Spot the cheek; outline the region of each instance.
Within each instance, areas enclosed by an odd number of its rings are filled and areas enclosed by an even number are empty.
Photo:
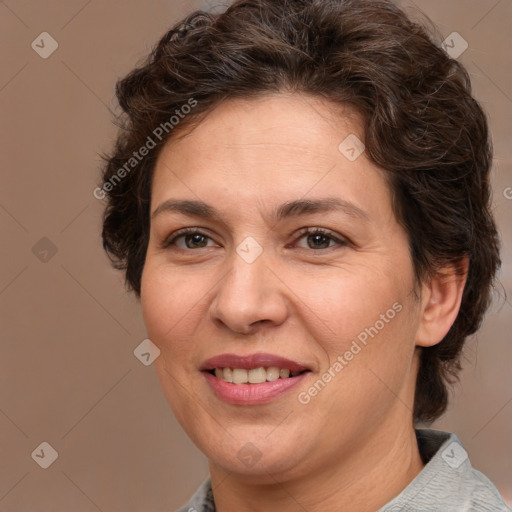
[[[397,390],[406,378],[414,351],[414,334],[417,322],[418,307],[411,292],[413,284],[412,278],[397,278],[397,271],[373,272],[369,271],[361,273],[354,272],[339,274],[339,278],[322,285],[302,279],[304,287],[308,292],[304,299],[305,305],[316,314],[312,331],[316,341],[327,355],[322,358],[322,372],[330,371],[337,377],[333,379],[338,383],[331,388],[342,388],[361,404],[389,389]]]
[[[167,274],[157,267],[153,266],[151,260],[146,262],[142,277],[141,288],[141,302],[143,318],[150,338],[160,349],[163,349],[163,342],[179,325],[178,320],[185,315],[187,305],[181,294],[182,290],[174,285],[170,280]]]
[[[149,256],[143,272],[141,286],[141,305],[144,322],[150,339],[159,347],[162,352],[172,352],[172,358],[169,362],[179,359],[183,365],[183,358],[191,358],[192,353],[190,349],[196,327],[205,314],[200,311],[203,301],[207,300],[207,292],[211,286],[206,279],[194,279],[175,269],[170,271],[161,265],[154,264]]]
[[[160,356],[153,363],[164,394],[177,419],[185,430],[189,431],[189,423],[190,395],[194,394],[193,387],[188,384],[185,393],[183,385],[189,373],[192,362],[191,338],[194,330],[193,322],[194,306],[198,299],[186,290],[191,288],[180,282],[176,272],[168,273],[160,266],[152,264],[151,258],[148,258],[143,272],[141,286],[141,304],[143,317],[149,339],[161,350]]]
[[[313,276],[301,278],[302,288],[308,293],[303,293],[303,302],[316,316],[319,324],[323,324],[332,336],[326,336],[333,349],[343,349],[347,341],[357,338],[361,334],[360,338],[364,339],[365,331],[376,325],[378,332],[386,330],[394,322],[399,306],[392,307],[396,303],[403,303],[405,295],[405,283],[401,284],[383,273],[372,272],[369,268],[362,272],[352,271],[342,271],[321,282]]]

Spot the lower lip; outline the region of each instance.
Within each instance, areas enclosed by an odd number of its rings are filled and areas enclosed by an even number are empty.
[[[203,372],[208,383],[217,397],[230,404],[247,406],[252,405],[261,405],[272,401],[299,384],[306,376],[310,372],[306,372],[294,377],[266,382],[258,384],[233,384],[220,379],[208,372]]]

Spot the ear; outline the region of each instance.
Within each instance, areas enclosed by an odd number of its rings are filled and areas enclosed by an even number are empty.
[[[443,268],[427,282],[422,284],[421,293],[421,313],[420,324],[416,334],[416,345],[424,347],[432,346],[440,342],[445,336],[455,321],[460,308],[469,265],[468,258],[464,257],[461,261]]]

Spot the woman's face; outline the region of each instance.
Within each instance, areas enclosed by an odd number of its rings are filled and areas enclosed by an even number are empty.
[[[382,172],[361,153],[354,136],[364,139],[358,117],[325,101],[311,96],[280,94],[252,100],[230,100],[221,104],[184,138],[169,141],[158,159],[152,187],[150,239],[142,279],[141,301],[148,335],[162,353],[154,362],[165,395],[182,427],[215,467],[256,479],[271,473],[279,481],[337,464],[371,445],[382,446],[385,439],[412,427],[412,409],[417,361],[415,342],[420,323],[420,305],[414,294],[414,275],[406,234],[392,212],[390,193]],[[188,227],[189,233],[176,233]]]

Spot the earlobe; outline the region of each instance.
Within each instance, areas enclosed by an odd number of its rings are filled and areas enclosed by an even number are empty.
[[[439,272],[428,281],[422,284],[421,299],[421,314],[420,323],[416,337],[416,345],[425,347],[432,346],[438,343],[444,338],[455,321],[459,311],[467,275],[469,263],[468,258],[464,257],[461,261],[442,268]]]

